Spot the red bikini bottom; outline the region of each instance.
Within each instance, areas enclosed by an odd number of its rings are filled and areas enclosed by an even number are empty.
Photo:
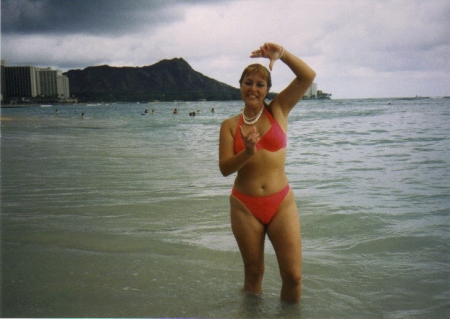
[[[242,193],[238,191],[233,187],[232,191],[232,195],[242,202],[251,213],[264,225],[268,225],[277,212],[282,202],[288,193],[290,189],[289,183],[287,186],[279,192],[271,195],[260,197],[250,196]]]

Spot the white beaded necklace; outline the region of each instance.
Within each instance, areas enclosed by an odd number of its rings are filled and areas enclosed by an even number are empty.
[[[245,115],[244,110],[242,110],[243,119],[245,124],[250,125],[252,125],[256,123],[259,119],[262,114],[263,110],[264,110],[264,106],[263,106],[260,111],[255,117],[251,118],[247,118]]]

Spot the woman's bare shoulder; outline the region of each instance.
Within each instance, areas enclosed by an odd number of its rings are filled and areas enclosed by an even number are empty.
[[[227,119],[222,122],[222,127],[232,128],[237,126],[239,121],[239,119],[241,115],[239,114],[237,115]]]

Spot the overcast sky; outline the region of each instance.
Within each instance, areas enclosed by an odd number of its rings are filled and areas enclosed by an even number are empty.
[[[450,96],[450,1],[446,0],[232,0],[181,1],[177,0],[1,0],[1,58],[6,60],[7,65],[29,65],[58,68],[64,71],[105,64],[112,66],[144,66],[153,64],[163,59],[182,57],[196,70],[219,81],[238,87],[238,80],[244,67],[253,62],[268,64],[266,59],[249,59],[250,53],[265,42],[276,42],[300,57],[316,71],[317,88],[332,94],[334,99],[351,98],[422,96]],[[293,79],[293,75],[285,65],[279,61],[274,66],[272,91],[279,92]]]

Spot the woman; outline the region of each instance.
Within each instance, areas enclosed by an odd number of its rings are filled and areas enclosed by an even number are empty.
[[[279,45],[267,42],[260,49],[252,52],[251,58],[263,57],[270,59],[269,70],[278,58],[282,61],[295,73],[296,78],[268,104],[264,102],[271,86],[270,72],[263,65],[253,64],[245,69],[240,80],[241,95],[245,105],[241,114],[223,121],[220,131],[219,154],[219,165],[222,175],[227,176],[236,172],[237,174],[230,198],[231,212],[231,226],[243,259],[245,272],[244,291],[256,294],[262,293],[262,281],[264,270],[264,243],[266,233],[271,241],[277,256],[282,281],[281,300],[293,303],[299,302],[301,297],[301,273],[302,261],[300,227],[300,222],[293,193],[289,186],[285,170],[286,148],[286,135],[288,123],[288,116],[291,110],[303,96],[315,77],[315,72],[300,59],[289,52]]]

